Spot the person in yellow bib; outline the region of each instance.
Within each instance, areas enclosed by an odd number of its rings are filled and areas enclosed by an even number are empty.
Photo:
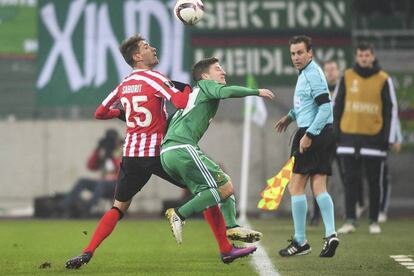
[[[381,69],[375,56],[373,45],[362,41],[357,47],[355,53],[356,65],[346,70],[340,82],[334,98],[334,128],[337,134],[338,142],[337,153],[340,157],[344,172],[346,216],[346,222],[337,232],[342,233],[355,232],[356,210],[356,202],[361,178],[366,175],[369,185],[369,218],[370,222],[369,233],[378,235],[381,231],[378,222],[378,218],[382,193],[383,172],[388,151],[391,145],[395,143],[398,120],[398,114],[397,101],[394,86],[389,75]]]

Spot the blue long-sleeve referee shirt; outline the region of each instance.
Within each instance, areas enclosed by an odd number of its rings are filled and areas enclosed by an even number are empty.
[[[307,128],[307,132],[313,135],[319,135],[322,129],[328,124],[333,123],[333,114],[331,101],[318,105],[315,99],[320,96],[326,93],[330,100],[330,95],[326,79],[322,70],[317,63],[312,60],[299,72],[298,80],[296,84],[293,101],[295,106],[289,112],[289,116],[292,120],[296,120],[298,127],[303,128],[301,127]]]

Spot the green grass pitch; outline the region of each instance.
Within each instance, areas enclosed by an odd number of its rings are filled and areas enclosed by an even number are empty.
[[[184,228],[184,241],[182,245],[176,245],[166,220],[138,220],[126,219],[119,224],[111,236],[100,246],[91,262],[77,271],[69,271],[64,268],[64,263],[68,258],[78,254],[88,242],[98,220],[65,221],[61,220],[0,220],[0,275],[177,275],[257,275],[250,262],[252,257],[237,260],[229,265],[222,264],[219,258],[217,247],[207,224],[201,220],[189,220]],[[341,236],[341,243],[336,256],[331,259],[322,259],[318,257],[322,244],[323,227],[308,228],[308,239],[314,251],[309,255],[290,258],[278,257],[277,250],[287,245],[286,239],[291,235],[292,227],[290,219],[277,219],[254,220],[250,221],[254,228],[264,232],[263,245],[280,275],[412,275],[411,271],[391,259],[389,255],[414,255],[412,236],[414,225],[413,219],[392,220],[382,226],[383,233],[379,235],[369,235],[367,222],[362,222],[356,233]],[[39,269],[40,265],[47,262],[51,264],[51,268]]]

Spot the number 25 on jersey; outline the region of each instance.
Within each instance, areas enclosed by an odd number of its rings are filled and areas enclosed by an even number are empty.
[[[120,100],[123,106],[125,111],[126,123],[128,127],[133,128],[137,126],[142,127],[146,127],[150,125],[152,120],[152,115],[150,111],[146,108],[138,105],[148,101],[148,97],[142,95],[140,96],[133,96],[131,99],[131,103],[127,98],[123,97]],[[142,120],[140,114],[141,113],[145,115],[145,116]]]

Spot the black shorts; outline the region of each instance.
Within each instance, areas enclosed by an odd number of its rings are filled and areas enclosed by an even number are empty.
[[[123,157],[122,160],[118,177],[118,179],[115,191],[115,199],[122,202],[125,202],[129,200],[143,188],[153,174],[158,176],[181,188],[185,188],[186,187],[176,181],[166,173],[163,169],[161,163],[159,155],[158,157]]]
[[[313,137],[311,146],[308,150],[301,154],[299,152],[299,144],[301,139],[304,135],[307,128],[299,128],[294,137],[291,150],[291,155],[295,154],[295,163],[293,169],[293,173],[303,174],[307,174],[311,175],[320,174],[331,175],[332,171],[331,167],[333,159],[335,155],[335,139],[333,131],[332,125],[326,125],[319,135]]]

